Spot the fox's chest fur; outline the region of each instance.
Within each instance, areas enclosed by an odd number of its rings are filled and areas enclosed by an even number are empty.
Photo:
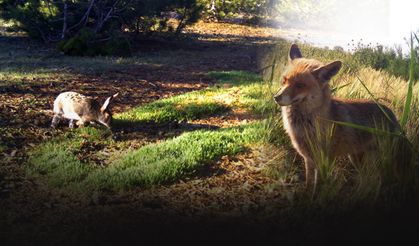
[[[315,135],[315,124],[314,126],[315,116],[310,113],[305,113],[300,111],[296,108],[287,106],[288,107],[282,107],[282,115],[284,126],[284,128],[290,137],[293,146],[297,151],[300,155],[306,155],[309,150],[309,144],[306,138],[307,135]]]
[[[375,127],[375,122],[379,122],[384,117],[382,112],[374,102],[352,102],[348,101],[332,100],[316,110],[306,111],[300,106],[286,106],[282,107],[282,114],[284,127],[290,138],[294,147],[301,155],[306,156],[310,155],[311,150],[309,140],[312,144],[320,140],[316,138],[319,133],[327,134],[332,126],[331,121],[347,122],[370,127]],[[331,145],[330,152],[334,155],[355,154],[366,151],[373,142],[373,136],[367,132],[335,124],[330,136]],[[385,106],[381,105],[394,120],[396,122],[394,114]]]

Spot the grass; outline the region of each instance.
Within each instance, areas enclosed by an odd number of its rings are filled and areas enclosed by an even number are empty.
[[[142,57],[127,58],[109,57],[97,57],[93,58],[81,57],[72,57],[57,55],[50,50],[45,50],[38,52],[33,51],[28,55],[26,50],[15,49],[13,45],[5,45],[8,46],[8,50],[12,50],[9,55],[6,49],[4,50],[0,49],[0,54],[4,54],[0,58],[0,63],[4,69],[0,72],[5,76],[12,77],[45,76],[51,74],[51,77],[64,73],[66,74],[70,73],[93,74],[105,71],[121,71],[133,68],[139,65],[152,65],[159,66],[159,63],[154,63],[154,60],[149,59],[147,60]]]
[[[130,151],[106,168],[99,170],[88,177],[86,181],[95,188],[122,189],[131,188],[137,186],[147,186],[159,184],[166,184],[196,174],[201,168],[225,155],[234,155],[244,150],[247,144],[255,142],[257,131],[257,125],[247,125],[249,126],[224,129],[217,131],[205,131],[201,130],[183,134],[179,137],[162,142],[145,146],[137,150]]]
[[[34,176],[43,176],[51,186],[61,188],[66,187],[82,189],[104,189],[119,190],[132,188],[138,186],[146,186],[169,183],[193,175],[201,168],[225,155],[234,155],[244,150],[247,144],[257,142],[259,133],[258,123],[241,127],[223,129],[218,131],[202,130],[186,133],[178,137],[157,143],[147,145],[137,150],[131,150],[121,154],[118,159],[114,160],[105,167],[96,166],[88,162],[83,162],[78,159],[76,154],[83,150],[83,146],[99,140],[99,136],[103,135],[100,131],[93,128],[87,127],[70,137],[46,143],[36,149],[32,154],[28,168],[28,174]]]
[[[106,132],[90,127],[85,127],[66,134],[53,140],[37,146],[36,150],[32,152],[29,161],[32,164],[27,166],[27,174],[31,176],[46,177],[47,182],[52,186],[57,187],[65,187],[70,184],[79,182],[85,178],[89,172],[93,170],[94,167],[83,161],[78,158],[77,154],[83,151],[84,147],[96,142],[105,139]]]
[[[80,160],[77,153],[83,153],[86,148],[97,142],[107,145],[117,144],[104,132],[99,129],[87,127],[70,132],[63,136],[40,145],[32,151],[28,167],[28,175],[41,177],[45,178],[51,186],[59,188],[67,187],[84,192],[94,190],[124,190],[139,186],[148,186],[171,183],[195,175],[204,167],[226,155],[232,156],[247,149],[251,145],[264,142],[273,141],[268,131],[269,120],[263,120],[256,122],[218,130],[201,130],[184,133],[177,137],[146,145],[140,148],[118,153],[114,156],[109,158],[104,165],[98,166],[88,160]],[[256,74],[238,71],[230,72],[214,72],[208,75],[220,81],[216,86],[205,89],[155,101],[151,103],[137,107],[123,113],[115,115],[116,122],[127,122],[131,125],[140,124],[144,122],[164,123],[203,118],[230,110],[239,108],[257,113],[263,91],[264,85]]]
[[[145,122],[164,123],[176,121],[185,121],[197,119],[204,116],[207,116],[225,112],[231,108],[231,101],[229,104],[229,100],[234,100],[234,98],[229,97],[228,92],[225,90],[211,88],[203,91],[198,91],[180,95],[156,101],[143,106],[140,106],[115,116],[116,119],[132,121],[133,122]]]
[[[264,96],[264,88],[258,75],[242,71],[229,71],[227,72],[210,72],[208,76],[216,80],[218,84],[216,86],[208,88],[204,90],[187,93],[160,100],[134,108],[126,112],[116,115],[115,118],[123,121],[163,123],[181,121],[188,121],[226,112],[234,108],[243,108],[256,113],[261,113],[267,105],[261,100]],[[271,102],[270,106],[276,107]]]

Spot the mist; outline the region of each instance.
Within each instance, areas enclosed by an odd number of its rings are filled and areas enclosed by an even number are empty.
[[[411,0],[354,0],[350,1],[328,0],[312,1],[314,0],[304,0],[290,1],[279,1],[278,8],[280,11],[280,24],[278,28],[283,29],[287,38],[293,40],[298,39],[303,42],[322,47],[327,46],[331,48],[338,46],[350,51],[360,45],[376,45],[378,44],[390,47],[397,47],[402,49],[405,54],[409,49],[407,39],[409,39],[411,32],[419,30],[419,16],[416,12],[419,8],[419,1]]]

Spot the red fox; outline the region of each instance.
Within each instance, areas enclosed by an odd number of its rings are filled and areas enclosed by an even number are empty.
[[[373,101],[363,100],[333,98],[328,83],[332,77],[338,73],[342,65],[341,61],[335,61],[325,65],[318,60],[303,58],[301,52],[295,43],[290,47],[288,63],[282,78],[282,89],[274,96],[274,100],[282,107],[282,116],[285,129],[289,136],[296,151],[303,157],[305,164],[306,185],[313,184],[316,170],[313,153],[313,141],[318,145],[323,144],[320,140],[316,140],[316,135],[320,130],[325,136],[332,125],[331,121],[348,122],[369,127],[376,127],[376,123],[385,123],[389,131],[394,131],[400,127],[394,114],[388,107],[380,104],[381,108]],[[373,134],[342,125],[334,124],[329,152],[332,158],[344,155],[348,155],[354,159],[361,158],[364,153],[374,148]],[[382,111],[386,111],[387,117]]]

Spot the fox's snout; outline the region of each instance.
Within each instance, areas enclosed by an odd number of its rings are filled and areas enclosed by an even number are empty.
[[[275,95],[274,98],[275,102],[281,106],[288,106],[292,104],[300,102],[304,98],[304,94],[300,94],[293,97],[294,96],[290,96],[294,93],[291,93],[291,89],[288,87],[286,87]]]
[[[290,95],[283,95],[282,93],[278,93],[278,94],[274,96],[274,100],[277,101],[275,102],[282,106],[287,106],[291,104],[291,100],[289,96]]]

